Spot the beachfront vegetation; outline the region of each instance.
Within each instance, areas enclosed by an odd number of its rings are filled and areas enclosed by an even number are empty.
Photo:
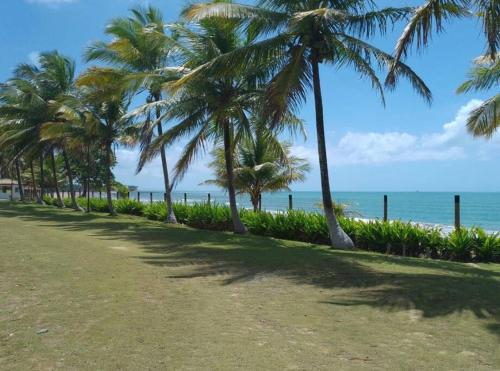
[[[447,234],[437,227],[432,228],[409,222],[397,221],[388,222],[355,220],[339,215],[339,223],[359,249],[392,255],[461,261],[500,262],[500,233],[487,233],[481,228],[462,228]],[[321,244],[329,244],[329,233],[326,219],[323,213],[314,213],[297,210],[274,213],[262,211],[253,211],[242,209],[239,213],[240,219],[250,233],[275,238]],[[173,203],[173,209],[179,222],[194,228],[218,231],[230,231],[232,227],[232,215],[229,207],[220,204],[198,203],[193,204]],[[127,198],[113,201],[115,210],[120,214],[142,216],[159,222],[165,219],[167,212],[165,203],[161,202],[146,204]],[[108,212],[106,200],[90,198],[90,210],[97,212]],[[46,195],[44,201],[51,205],[57,205],[57,200]],[[66,204],[70,203],[70,199],[65,199]],[[86,200],[81,199],[82,204],[86,204]]]
[[[262,124],[257,124],[255,132],[247,136],[238,143],[234,151],[234,183],[237,194],[247,194],[250,198],[254,211],[262,210],[261,197],[264,192],[273,192],[287,190],[292,183],[303,181],[310,168],[307,160],[290,154],[291,146],[288,142],[281,142],[273,132],[269,130]],[[209,165],[214,171],[216,178],[204,182],[203,184],[215,185],[223,189],[227,189],[227,174],[224,156],[224,149],[219,147],[212,152],[213,160]]]
[[[337,218],[331,194],[325,135],[320,70],[321,65],[352,69],[368,80],[384,102],[384,87],[379,75],[387,71],[386,85],[394,87],[399,78],[406,78],[417,93],[430,103],[431,93],[421,78],[402,61],[413,44],[420,48],[426,45],[433,31],[441,32],[444,20],[476,14],[483,23],[487,42],[486,55],[459,91],[490,88],[498,85],[499,6],[495,1],[427,0],[422,7],[392,7],[380,9],[371,1],[303,1],[261,0],[255,5],[243,5],[228,1],[214,1],[186,6],[178,23],[166,24],[160,10],[153,7],[132,8],[130,17],[113,19],[105,31],[113,40],[96,42],[84,51],[86,60],[100,62],[107,66],[91,66],[76,77],[74,61],[56,52],[42,53],[37,64],[19,64],[10,80],[0,86],[0,146],[3,162],[7,156],[9,165],[15,165],[16,178],[22,190],[24,168],[30,168],[29,180],[34,198],[41,202],[49,184],[55,191],[58,207],[65,207],[59,189],[62,181],[69,185],[72,208],[81,210],[76,200],[74,183],[88,190],[99,180],[106,188],[108,213],[117,214],[111,196],[115,180],[112,169],[116,162],[114,152],[117,146],[140,146],[141,154],[137,170],[157,156],[161,156],[167,208],[164,219],[169,222],[177,221],[170,193],[198,154],[210,145],[221,149],[215,151],[216,182],[227,189],[233,232],[243,234],[247,231],[236,205],[236,192],[248,192],[256,209],[260,193],[265,191],[286,188],[290,182],[304,178],[304,163],[290,164],[297,159],[287,153],[279,138],[284,131],[297,132],[303,125],[297,114],[309,92],[313,92],[316,118],[315,122],[322,193],[322,206],[331,245],[338,248],[353,248],[354,242]],[[491,136],[498,126],[498,94],[474,111],[469,121],[469,129],[475,135]],[[392,56],[370,43],[375,35],[383,35],[393,26],[404,21],[408,22]],[[283,163],[257,156],[258,143],[275,144],[282,149],[280,161],[289,160],[290,178],[283,177]],[[168,170],[166,152],[168,147],[187,139],[171,180]],[[133,97],[145,98],[145,104],[129,110]],[[50,170],[50,182],[46,173],[47,164]],[[248,163],[250,151],[255,157]]]

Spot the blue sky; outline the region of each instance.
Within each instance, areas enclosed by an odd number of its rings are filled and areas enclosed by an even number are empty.
[[[473,58],[482,53],[484,44],[479,25],[475,19],[450,22],[445,34],[435,36],[430,47],[421,53],[413,53],[407,62],[426,82],[433,92],[434,100],[430,107],[403,81],[394,92],[387,92],[385,109],[368,81],[362,80],[352,71],[323,68],[322,75],[325,115],[332,185],[334,190],[367,191],[500,191],[500,174],[498,163],[500,156],[500,135],[490,141],[472,140],[464,130],[466,113],[494,92],[455,95],[455,89],[464,78]],[[0,2],[0,81],[7,79],[18,62],[36,61],[37,52],[56,49],[74,58],[79,64],[80,71],[84,66],[81,56],[83,48],[94,40],[104,39],[103,30],[110,19],[127,14],[128,8],[146,1],[118,0],[5,0]],[[124,183],[138,185],[144,190],[161,189],[162,179],[159,162],[154,162],[137,176],[133,175],[138,151],[118,149],[119,165],[114,169],[118,179]],[[295,140],[294,152],[311,160],[313,168],[306,182],[293,186],[293,190],[319,190],[314,124],[314,108],[310,97],[299,114],[307,123],[308,141]],[[209,156],[198,159],[178,189],[185,190],[204,189],[197,185],[211,176],[206,166]],[[175,21],[185,0],[153,0],[148,2],[160,8],[168,20]],[[372,42],[388,52],[392,51],[403,24],[382,38],[378,38]],[[417,5],[419,1],[387,1],[378,1],[380,6]],[[170,148],[168,154],[172,164],[182,147],[181,143]]]

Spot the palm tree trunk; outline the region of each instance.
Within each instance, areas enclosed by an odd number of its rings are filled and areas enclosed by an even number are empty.
[[[169,177],[165,147],[162,144],[160,151],[164,181],[165,192],[166,196],[165,200],[167,212],[165,222],[174,224],[178,223],[177,222],[173,207],[170,182]],[[159,120],[161,116],[161,112],[159,106],[156,109],[156,117],[158,121],[157,125],[158,135],[160,136],[163,134],[161,121]],[[161,98],[159,94],[155,94],[154,98],[157,103]]]
[[[43,201],[43,197],[45,193],[45,189],[44,188],[45,184],[44,173],[44,164],[43,151],[42,153],[41,151],[39,160],[40,162],[40,193],[42,201]]]
[[[86,196],[87,204],[87,210],[86,208],[87,213],[90,213],[90,171],[91,173],[90,166],[90,158],[91,160],[90,151],[90,144],[87,144],[87,169],[86,184],[87,192]]]
[[[55,158],[53,149],[50,150],[51,163],[54,181],[54,185],[57,199],[58,207],[62,208],[64,207],[64,203],[61,197],[58,184],[57,174]]]
[[[230,127],[229,126],[229,122],[226,118],[223,123],[224,141],[224,151],[226,167],[227,177],[228,177],[227,182],[228,193],[231,212],[233,224],[234,233],[239,234],[246,234],[247,232],[246,228],[241,221],[238,211],[236,201],[234,182],[233,163],[233,152]]]
[[[24,190],[22,181],[20,168],[19,161],[17,158],[15,162],[17,181],[18,181],[18,185],[20,196],[20,201],[24,202],[25,201]]]
[[[342,229],[334,212],[329,180],[327,157],[325,140],[323,108],[318,56],[316,52],[312,57],[313,77],[313,83],[315,103],[316,118],[317,140],[319,161],[323,203],[325,215],[330,235],[331,245],[336,248],[343,249],[350,249],[354,247],[353,241]]]
[[[108,209],[111,216],[117,216],[117,214],[114,208],[112,200],[112,173],[111,169],[112,163],[112,152],[111,143],[107,143],[106,146],[106,165],[107,169],[106,184],[107,197],[108,205]]]
[[[66,170],[68,178],[72,208],[76,210],[77,211],[82,211],[82,208],[78,205],[75,194],[73,180],[73,175],[68,157],[66,152],[64,148],[63,147],[62,152],[63,157],[65,164]]]
[[[43,201],[39,195],[37,190],[35,174],[34,169],[33,162],[34,161],[30,160],[30,169],[31,173],[32,183],[33,190],[32,190],[34,198],[36,199],[36,203],[41,204],[43,204]]]

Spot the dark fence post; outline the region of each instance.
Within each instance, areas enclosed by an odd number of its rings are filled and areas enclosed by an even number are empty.
[[[460,213],[460,195],[455,195],[454,199],[455,211],[455,229],[458,230],[459,230],[461,226]]]
[[[208,194],[208,205],[212,204],[211,203],[211,196],[209,192]]]
[[[153,202],[153,194],[154,193],[150,192],[150,204],[154,203]]]
[[[164,192],[164,202],[166,202],[167,196],[166,192],[165,194]]]
[[[187,204],[187,193],[184,193],[184,204]]]
[[[289,210],[292,210],[293,208],[293,201],[292,194],[289,194],[288,198]]]
[[[140,193],[138,190],[137,195],[137,201],[140,202]]]
[[[99,191],[99,199],[102,199],[102,191]]]
[[[127,192],[127,199],[130,199],[130,192]]]
[[[258,206],[258,210],[261,211],[262,211],[262,194],[259,194]]]
[[[384,211],[383,218],[384,222],[387,222],[388,220],[388,196],[386,195],[384,195]]]

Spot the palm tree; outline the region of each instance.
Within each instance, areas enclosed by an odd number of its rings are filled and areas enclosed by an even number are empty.
[[[46,151],[45,144],[39,142],[39,132],[41,123],[45,120],[46,104],[44,97],[44,93],[37,79],[39,70],[34,66],[21,64],[14,70],[14,77],[10,79],[5,83],[0,85],[0,115],[2,118],[2,124],[0,136],[0,146],[3,150],[17,148],[18,154],[25,153],[26,157],[30,163],[30,168],[33,169],[33,160],[38,157],[40,164],[40,195],[35,192],[38,203],[43,204],[43,198],[45,182],[44,177],[44,155]],[[33,171],[32,178],[35,190],[37,188]]]
[[[484,102],[477,108],[470,113],[467,123],[467,130],[474,136],[482,136],[487,138],[491,138],[500,126],[500,94],[496,94]],[[488,56],[484,56],[476,59],[475,65],[469,73],[469,79],[458,88],[457,92],[462,93],[472,91],[476,91],[487,90],[497,86],[500,81],[500,58],[497,56],[494,61]]]
[[[112,168],[114,164],[114,147],[119,144],[124,145],[133,145],[136,133],[130,119],[123,119],[131,100],[132,96],[124,87],[124,79],[126,71],[109,68],[101,68],[93,67],[82,74],[77,80],[76,84],[81,90],[82,113],[85,118],[85,124],[89,126],[88,130],[99,139],[97,141],[105,153],[106,179],[106,189],[109,213],[113,216],[117,215],[112,202],[112,189],[113,179]]]
[[[290,154],[291,144],[279,141],[274,134],[269,132],[266,127],[259,125],[252,135],[244,137],[236,146],[234,157],[234,178],[235,188],[238,194],[249,194],[255,212],[261,209],[261,195],[265,192],[274,192],[282,190],[288,190],[291,183],[304,181],[306,172],[311,168],[305,159]],[[214,159],[209,165],[214,171],[217,178],[207,181],[203,184],[213,184],[227,190],[227,173],[225,164],[223,148],[219,147],[212,152]]]
[[[276,67],[267,91],[266,112],[277,122],[286,110],[298,108],[306,99],[308,88],[313,87],[316,116],[316,132],[324,211],[328,224],[332,246],[339,248],[353,248],[353,242],[342,229],[334,212],[330,186],[329,173],[325,140],[323,106],[319,65],[325,63],[339,67],[352,67],[363,77],[367,77],[383,99],[383,88],[376,73],[376,67],[383,67],[394,63],[393,57],[362,39],[372,37],[377,31],[384,33],[389,26],[405,17],[411,12],[411,8],[388,8],[379,10],[360,0],[342,0],[332,1],[314,0],[310,1],[262,0],[257,7],[221,2],[194,5],[185,12],[187,19],[200,20],[215,17],[223,17],[247,22],[248,28],[254,35],[254,42],[243,48],[219,57],[204,66],[203,70],[219,74],[227,65],[236,66],[261,65],[265,60],[274,59]],[[431,99],[430,91],[419,77],[405,64],[398,62],[395,65],[395,75],[407,78],[415,89],[427,100]]]
[[[233,168],[233,155],[235,146],[245,133],[250,131],[249,115],[255,108],[261,94],[256,86],[261,77],[255,69],[237,69],[223,76],[201,73],[191,74],[190,71],[199,71],[200,67],[213,59],[244,46],[246,42],[242,39],[236,22],[221,19],[204,21],[192,28],[180,25],[172,26],[178,38],[176,46],[179,51],[178,58],[185,63],[177,70],[184,71],[184,76],[172,84],[165,86],[174,96],[170,99],[159,103],[152,103],[148,106],[160,105],[166,108],[163,118],[179,121],[178,123],[153,141],[148,150],[141,155],[140,166],[154,156],[162,145],[168,145],[183,137],[190,137],[175,167],[174,184],[183,177],[192,161],[200,151],[206,148],[207,142],[222,143],[227,177],[227,188],[232,217],[234,233],[245,234],[247,230],[240,219],[237,207]]]
[[[444,31],[443,22],[453,18],[461,18],[475,15],[481,20],[486,41],[486,55],[476,58],[476,65],[469,73],[469,79],[458,88],[458,93],[476,90],[486,90],[498,86],[500,71],[498,61],[500,42],[500,3],[496,0],[427,0],[419,7],[415,9],[410,20],[399,39],[395,49],[395,63],[408,55],[411,46],[415,44],[418,50],[427,46],[431,38],[433,32],[439,33]],[[475,136],[482,136],[491,137],[498,126],[498,103],[500,98],[498,94],[484,102],[481,106],[470,113],[467,125],[469,131]],[[392,66],[385,82],[389,86],[393,86],[395,81],[394,70]]]
[[[68,141],[66,137],[43,136],[44,128],[48,124],[60,121],[60,115],[59,108],[67,98],[73,94],[75,90],[74,82],[75,74],[75,64],[73,60],[56,52],[41,53],[39,60],[40,70],[38,78],[47,88],[49,92],[48,109],[48,118],[47,122],[43,123],[40,129],[42,134],[41,141],[47,141],[52,147],[50,154],[52,161],[52,166],[54,177],[56,177],[56,173],[54,155],[54,149],[58,149],[63,158],[69,185],[72,208],[78,211],[83,209],[77,204],[74,188],[73,175],[67,151]],[[55,178],[56,191],[58,199],[60,199],[59,190],[57,184],[57,179]]]
[[[161,85],[172,78],[167,63],[171,53],[171,45],[165,33],[166,24],[160,11],[152,6],[146,8],[138,7],[131,10],[132,14],[131,18],[119,18],[112,21],[106,29],[106,33],[114,38],[110,43],[97,42],[90,46],[85,53],[87,61],[98,60],[106,62],[127,71],[126,78],[134,89],[139,88],[148,92],[147,102],[158,102],[163,99]],[[177,223],[173,209],[171,193],[172,189],[170,182],[165,148],[163,146],[159,149],[161,160],[166,197],[165,201],[167,209],[166,222],[171,223]],[[150,127],[152,123],[151,119],[147,119],[142,124],[141,151],[147,151],[152,138]],[[161,117],[161,110],[158,105],[155,109],[156,120],[152,121],[156,124],[157,136],[163,135],[163,129]]]
[[[444,31],[443,22],[453,18],[464,18],[472,15],[476,15],[481,19],[486,40],[486,53],[493,61],[497,56],[497,52],[500,46],[500,5],[498,0],[427,0],[419,7],[415,8],[409,21],[398,41],[395,49],[394,58],[394,63],[398,62],[407,56],[412,45],[416,44],[417,50],[427,46],[431,39],[432,32],[440,33]],[[394,67],[392,67],[388,76],[387,81],[388,85],[392,86],[395,82]]]

